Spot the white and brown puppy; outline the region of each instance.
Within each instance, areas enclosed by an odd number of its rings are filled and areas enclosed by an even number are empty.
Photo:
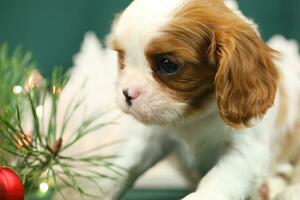
[[[281,151],[280,141],[289,133],[293,132],[294,126],[299,118],[300,70],[293,66],[285,66],[275,59],[276,52],[263,42],[257,32],[255,25],[238,11],[233,1],[211,0],[135,0],[118,18],[114,24],[110,39],[110,47],[119,53],[119,76],[117,84],[117,101],[120,108],[144,124],[131,131],[139,132],[142,136],[133,141],[125,151],[119,164],[128,168],[128,174],[121,185],[112,189],[107,199],[119,199],[141,174],[172,152],[176,153],[185,175],[197,185],[195,192],[187,196],[184,200],[243,200],[251,196],[261,184],[268,171],[272,169],[274,161]]]

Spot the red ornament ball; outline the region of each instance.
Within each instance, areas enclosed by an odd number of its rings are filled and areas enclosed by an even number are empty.
[[[6,167],[0,167],[0,200],[24,200],[24,187],[21,180],[17,174],[11,169]]]

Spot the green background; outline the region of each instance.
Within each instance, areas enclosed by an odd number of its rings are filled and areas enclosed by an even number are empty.
[[[119,11],[126,7],[132,0],[0,0],[0,41],[6,41],[13,47],[20,44],[27,50],[31,50],[34,54],[44,75],[48,76],[54,65],[61,65],[66,68],[72,65],[72,57],[79,49],[85,32],[90,30],[95,31],[101,39],[109,32],[114,13]],[[254,18],[259,25],[264,39],[267,39],[274,34],[282,33],[289,38],[296,38],[300,41],[300,9],[300,0],[239,0],[240,6],[246,15]]]
[[[90,31],[96,32],[99,37],[103,39],[108,32],[115,13],[125,8],[132,0],[0,0],[0,42],[8,42],[11,47],[16,47],[19,43],[25,49],[33,52],[43,74],[48,77],[54,65],[62,65],[66,69],[72,65],[72,58],[74,54],[78,52],[85,32]],[[239,2],[242,11],[248,16],[252,18],[259,24],[262,35],[265,40],[275,34],[282,34],[289,38],[294,38],[300,41],[300,0],[240,0]],[[167,200],[179,199],[186,192],[182,191],[136,190],[128,194],[126,200],[152,200],[156,199]]]

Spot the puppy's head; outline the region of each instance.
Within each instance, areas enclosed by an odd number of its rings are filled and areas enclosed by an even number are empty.
[[[119,106],[124,112],[129,113],[139,120],[145,123],[162,124],[174,123],[181,119],[185,119],[196,114],[201,115],[209,103],[217,102],[221,117],[226,123],[232,126],[248,126],[251,120],[262,117],[269,107],[273,106],[277,85],[277,71],[272,61],[274,52],[263,43],[253,28],[246,21],[235,14],[220,0],[135,0],[115,21],[110,38],[110,46],[118,52],[119,62],[119,77],[117,85],[118,101]]]

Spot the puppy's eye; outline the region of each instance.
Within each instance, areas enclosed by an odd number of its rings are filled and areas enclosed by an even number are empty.
[[[179,69],[179,66],[177,64],[166,58],[160,58],[158,61],[157,66],[159,71],[165,75],[172,75],[176,73]]]

